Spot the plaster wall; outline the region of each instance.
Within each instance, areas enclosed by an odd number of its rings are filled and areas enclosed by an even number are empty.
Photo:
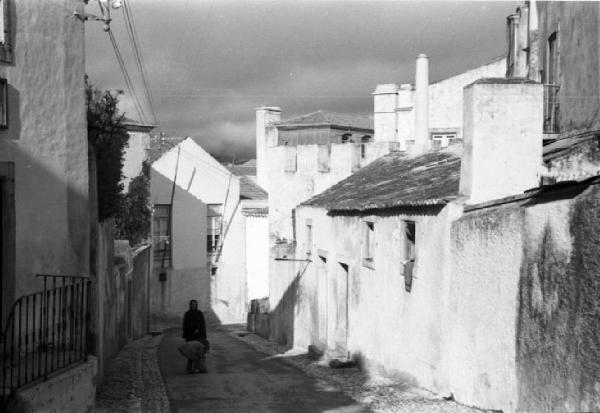
[[[559,115],[559,130],[562,135],[568,135],[583,131],[600,129],[600,4],[596,2],[538,2],[540,64],[547,73],[548,51],[548,39],[554,32],[558,32],[558,83],[560,87],[558,94],[558,98],[560,106]],[[542,75],[542,83],[547,82]]]
[[[127,192],[128,186],[131,180],[141,174],[143,162],[147,159],[147,151],[149,146],[150,138],[149,134],[145,132],[138,132],[128,131],[128,145],[125,150],[123,167],[122,170],[124,187]]]
[[[313,344],[339,350],[338,312],[340,307],[339,282],[344,273],[340,264],[348,265],[348,331],[346,349],[350,354],[361,358],[369,371],[401,376],[435,390],[443,389],[445,384],[443,372],[439,368],[443,339],[443,304],[448,286],[449,238],[450,222],[461,210],[451,204],[439,213],[419,214],[415,211],[392,215],[362,216],[328,216],[324,210],[310,207],[299,207],[297,215],[297,225],[300,229],[307,219],[312,220],[313,234],[312,261],[298,282],[294,329],[294,344],[303,347]],[[405,292],[404,267],[404,219],[417,221],[417,257],[414,270],[415,278],[410,292]],[[364,220],[373,221],[375,230],[374,269],[363,266]],[[298,228],[298,251],[302,252],[306,242]],[[320,258],[326,255],[326,263]],[[374,302],[377,308],[374,313]]]
[[[248,300],[263,298],[269,296],[269,225],[267,216],[254,216],[250,215],[246,217],[246,229],[245,233],[246,239],[246,272],[248,291]]]
[[[596,186],[581,185],[568,187],[535,199],[468,212],[452,226],[452,285],[446,321],[448,342],[443,363],[448,374],[449,388],[460,402],[506,411],[537,411],[542,412],[595,411],[600,408],[600,366],[597,355],[600,348],[598,282],[598,236],[600,192]]]
[[[14,261],[14,274],[8,274],[8,278],[18,274],[15,284],[3,291],[7,303],[20,296],[43,288],[35,273],[62,274],[89,274],[90,233],[88,195],[88,153],[84,87],[84,23],[72,15],[75,9],[83,10],[83,2],[75,0],[48,0],[42,8],[35,0],[10,1],[9,28],[12,41],[13,64],[0,64],[0,77],[8,79],[8,128],[0,131],[0,162],[14,163],[15,207],[16,232],[14,242],[16,255],[5,259]]]
[[[506,70],[506,59],[502,58],[490,63],[434,83],[429,86],[429,124],[430,130],[439,131],[447,131],[451,132],[455,130],[459,133],[457,137],[462,137],[463,110],[463,88],[473,82],[481,78],[492,77],[504,77]]]
[[[268,149],[269,171],[269,186],[276,189],[269,195],[269,208],[270,234],[279,239],[291,240],[293,236],[292,211],[296,206],[316,194],[321,192],[347,177],[358,169],[367,165],[374,160],[397,148],[388,142],[371,142],[365,144],[362,150],[360,144],[331,144],[329,148],[329,168],[323,168],[323,164],[319,160],[319,145],[281,146],[272,147]],[[286,160],[295,159],[296,168],[286,168]]]
[[[541,171],[542,157],[543,90],[540,84],[489,82],[474,82],[464,89],[464,152],[461,166],[460,193],[469,198],[468,203],[477,203],[512,195],[537,187]]]
[[[245,270],[238,257],[245,255],[232,252],[242,247],[246,237],[239,230],[239,179],[231,174],[190,138],[165,154],[151,166],[151,198],[153,204],[171,204],[171,195],[174,187],[172,207],[172,266],[166,270],[167,281],[159,281],[160,266],[156,260],[151,285],[151,310],[153,318],[170,319],[179,318],[188,309],[189,299],[197,299],[200,307],[211,321],[222,321],[240,318],[239,309],[244,307],[245,301],[239,302],[245,294],[245,282],[240,283]],[[223,204],[224,234],[223,254],[219,260],[217,274],[211,275],[211,263],[206,252],[207,204]],[[176,180],[174,174],[178,164]]]
[[[451,265],[452,282],[449,293],[447,312],[445,319],[446,343],[442,362],[448,375],[448,384],[456,399],[463,403],[514,412],[517,406],[516,350],[515,346],[519,273],[523,254],[522,213],[518,207],[496,208],[492,214],[489,210],[467,214],[452,226]]]
[[[246,320],[247,305],[248,301],[247,294],[246,261],[246,219],[239,206],[230,220],[230,224],[225,235],[222,254],[216,263],[218,267],[217,273],[212,278],[214,288],[213,311],[222,323],[240,323]]]
[[[433,83],[429,85],[429,132],[445,132],[456,133],[458,139],[462,138],[463,115],[463,88],[478,79],[488,77],[504,77],[506,70],[506,58],[501,58],[492,62],[456,75]],[[404,142],[414,140],[414,92],[410,84],[403,84],[399,89],[396,85],[395,93],[377,93],[377,90],[388,91],[392,85],[379,85],[374,95],[375,127],[375,139],[380,140]]]

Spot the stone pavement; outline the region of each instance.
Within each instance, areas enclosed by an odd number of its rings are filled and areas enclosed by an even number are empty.
[[[249,345],[237,339],[230,333],[221,329],[209,332],[211,350],[207,357],[207,374],[186,374],[186,360],[179,354],[177,347],[182,344],[181,329],[168,329],[165,334],[158,351],[159,362],[169,397],[171,412],[179,413],[205,411],[210,412],[294,412],[302,413],[313,412],[369,412],[366,408],[338,390],[332,388],[327,383],[308,376],[297,368],[274,358],[266,356]]]
[[[444,400],[439,396],[401,381],[367,376],[356,368],[333,369],[313,360],[304,352],[288,351],[282,346],[245,331],[245,325],[222,326],[208,334],[212,347],[207,362],[209,374],[188,375],[185,371],[185,359],[178,354],[177,347],[180,343],[181,329],[173,328],[156,337],[147,336],[126,346],[108,366],[105,382],[98,391],[96,409],[100,413],[124,412],[179,413],[202,411],[217,412],[337,412],[420,413],[475,413],[481,410]],[[165,381],[160,374],[158,358]]]
[[[108,365],[102,386],[98,389],[96,399],[96,413],[169,413],[169,404],[158,366],[156,352],[163,335],[153,336],[148,336],[133,342],[124,347]]]
[[[440,396],[423,389],[417,388],[399,379],[392,380],[388,378],[373,376],[368,376],[355,367],[351,368],[331,369],[325,363],[312,360],[305,351],[288,351],[281,345],[245,331],[245,325],[221,327],[228,331],[230,335],[247,344],[259,351],[301,370],[308,376],[316,379],[332,390],[343,392],[358,403],[377,413],[479,413],[487,411],[476,408],[462,405],[453,401],[447,401]]]

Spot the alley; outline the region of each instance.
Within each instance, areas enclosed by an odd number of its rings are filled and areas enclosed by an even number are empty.
[[[209,412],[367,412],[360,405],[340,392],[332,390],[315,379],[308,377],[298,369],[256,351],[246,344],[221,331],[210,331],[211,351],[207,359],[208,373],[191,375],[185,372],[185,360],[176,349],[181,343],[181,329],[168,329],[165,334],[158,351],[158,359],[173,413],[204,411]]]

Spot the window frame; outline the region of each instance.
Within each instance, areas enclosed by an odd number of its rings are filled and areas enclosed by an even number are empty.
[[[363,220],[363,257],[362,261],[363,267],[374,269],[375,261],[375,222],[372,220]]]
[[[11,64],[13,63],[13,57],[12,46],[10,17],[11,7],[9,4],[9,0],[0,0],[0,13],[2,14],[0,17],[2,20],[4,26],[3,29],[4,40],[0,42],[0,63]]]
[[[403,220],[402,225],[403,236],[402,255],[402,271],[405,282],[405,291],[410,293],[412,289],[412,281],[416,278],[414,269],[417,258],[417,222],[413,220]],[[410,227],[412,230],[408,231]],[[412,235],[412,241],[411,238],[411,233]]]
[[[430,138],[432,143],[432,147],[436,147],[434,142],[440,142],[439,147],[444,148],[450,146],[451,142],[458,140],[458,133],[455,131],[448,131],[446,132],[430,132]]]
[[[312,256],[313,244],[313,229],[312,220],[308,219],[305,222],[305,254],[307,259],[311,257]]]
[[[218,254],[220,245],[223,241],[222,239],[223,217],[223,204],[207,204],[206,221],[206,252],[209,257]],[[208,247],[212,246],[212,248]]]
[[[152,237],[154,246],[153,251],[154,259],[154,263],[160,262],[160,268],[171,268],[173,263],[172,256],[173,256],[172,239],[172,204],[154,204],[153,209],[153,215],[152,219],[153,231]],[[160,225],[157,227],[157,221],[159,220],[166,221],[166,235],[157,234],[157,229],[160,233]],[[157,211],[163,208],[166,208],[166,215],[157,215]]]

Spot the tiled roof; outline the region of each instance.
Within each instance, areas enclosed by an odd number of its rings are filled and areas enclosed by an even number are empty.
[[[138,131],[136,130],[143,131],[149,131],[155,128],[157,126],[145,122],[132,119],[127,117],[123,117],[121,121],[121,123],[127,130]]]
[[[158,160],[164,154],[187,138],[183,137],[161,137],[160,135],[156,135],[151,137],[148,152],[148,162],[151,164]]]
[[[397,152],[391,153],[373,162],[349,177],[302,204],[326,208],[331,211],[362,211],[403,207],[445,204],[458,196],[462,148],[459,144],[448,148],[442,149],[417,156]]]
[[[275,123],[276,126],[287,127],[295,127],[321,125],[327,125],[348,128],[372,130],[374,129],[373,117],[369,115],[357,114],[346,114],[324,111],[319,110],[311,113]]]
[[[241,213],[245,216],[260,217],[267,217],[268,215],[268,208],[243,208]]]
[[[254,176],[257,174],[256,169],[256,159],[251,159],[246,162],[241,164],[231,165],[226,166],[228,170],[232,173],[237,176],[242,176],[244,175],[249,176]]]
[[[240,199],[253,199],[255,200],[268,199],[268,195],[266,191],[255,183],[249,177],[245,176],[240,176]]]
[[[581,147],[581,146],[600,139],[600,131],[591,131],[565,138],[559,139],[543,147],[544,161],[548,161],[566,154]]]

